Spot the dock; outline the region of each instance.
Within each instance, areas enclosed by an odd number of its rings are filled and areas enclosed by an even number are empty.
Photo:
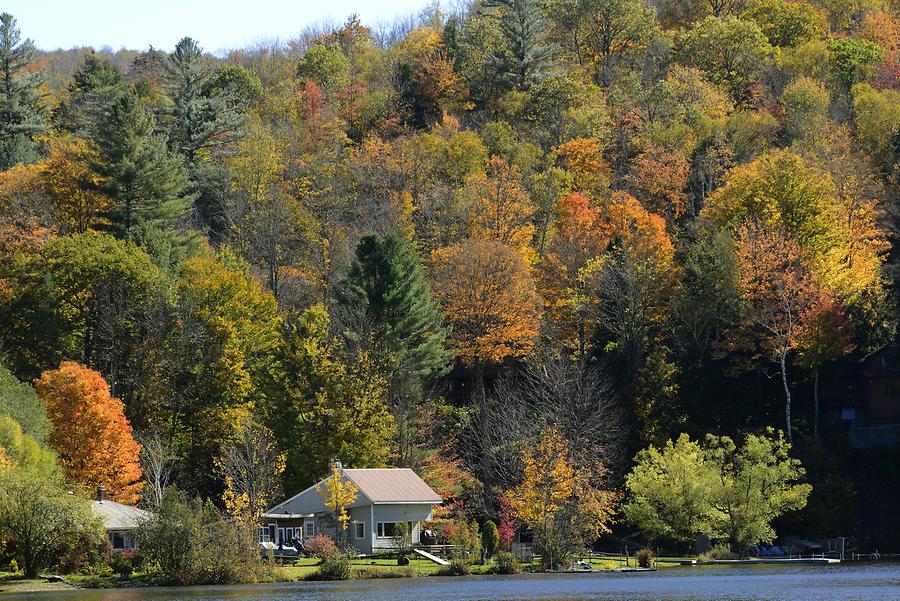
[[[421,549],[413,548],[413,552],[424,558],[429,560],[439,565],[444,566],[449,566],[450,564],[445,560]]]
[[[793,565],[797,564],[810,565],[828,565],[841,563],[841,560],[832,558],[823,558],[772,558],[768,559],[764,558],[756,559],[730,560],[715,560],[699,562],[695,565]]]

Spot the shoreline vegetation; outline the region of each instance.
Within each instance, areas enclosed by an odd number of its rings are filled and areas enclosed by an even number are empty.
[[[641,571],[665,566],[656,556],[705,552],[704,561],[900,552],[900,143],[900,4],[871,0],[462,0],[430,3],[419,15],[370,28],[356,17],[299,31],[295,39],[211,54],[189,35],[170,48],[39,50],[41,25],[0,12],[0,569],[18,586],[192,585],[578,570],[590,549],[622,549]],[[442,555],[441,567],[406,557],[359,560],[358,554],[405,553],[418,544]],[[414,474],[415,486],[370,473],[384,497],[354,483],[354,470]],[[394,496],[422,484],[431,493]],[[273,563],[308,555],[287,568]]]
[[[119,575],[70,575],[60,576],[48,574],[35,579],[27,579],[21,574],[0,572],[0,597],[17,593],[58,591],[80,589],[185,586],[181,584],[168,583],[152,574],[137,573],[127,577]],[[451,576],[443,567],[424,559],[411,559],[409,565],[398,565],[396,558],[360,558],[353,561],[348,580],[367,580],[389,578],[417,578]],[[308,581],[317,582],[331,581],[319,575],[320,561],[313,558],[303,558],[289,565],[274,566],[273,577],[261,579],[257,582],[283,583]],[[620,571],[624,566],[620,560],[600,560],[594,558],[591,570],[575,570],[543,571],[539,561],[523,564],[517,574],[563,573],[568,574],[584,574]],[[686,567],[681,562],[697,561],[693,568],[712,567],[727,567],[716,560],[704,562],[697,557],[659,557],[653,567],[664,570]],[[468,574],[453,577],[493,575],[497,576],[512,575],[499,572],[495,562],[472,565]],[[627,570],[634,571],[637,562],[633,557]],[[749,567],[746,563],[735,563],[735,567]],[[757,565],[773,565],[761,562]]]

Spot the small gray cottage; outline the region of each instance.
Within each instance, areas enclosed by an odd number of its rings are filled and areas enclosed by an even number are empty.
[[[383,550],[396,548],[396,527],[398,523],[406,523],[412,545],[420,542],[421,522],[431,520],[433,506],[441,503],[442,499],[411,469],[392,468],[382,469],[341,469],[343,476],[358,488],[357,500],[347,508],[351,518],[347,539],[360,554],[371,555]],[[305,542],[319,534],[337,535],[335,521],[325,506],[323,498],[314,485],[268,510],[263,516],[263,524],[259,531],[259,542],[289,545],[293,540],[300,539]]]
[[[114,551],[126,551],[135,549],[137,546],[134,534],[140,524],[150,516],[149,512],[135,507],[118,503],[107,499],[105,489],[102,485],[98,490],[96,501],[92,501],[92,513],[102,520],[104,528]]]

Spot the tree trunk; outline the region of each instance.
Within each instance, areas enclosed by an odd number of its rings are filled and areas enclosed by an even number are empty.
[[[473,393],[476,397],[479,409],[479,420],[483,428],[488,427],[487,420],[488,409],[484,379],[485,364],[480,361],[474,367],[474,388]],[[485,506],[487,508],[492,482],[488,453],[483,450],[481,456],[481,460],[482,482],[484,486],[484,493],[483,497]],[[484,442],[487,437],[486,432],[482,432],[482,438]]]
[[[814,369],[814,422],[813,427],[814,439],[818,440],[819,422],[819,371],[817,365]]]
[[[791,420],[791,396],[787,378],[786,367],[786,352],[782,352],[780,356],[780,364],[782,380],[785,394],[785,408],[786,430],[787,436],[789,443],[793,443],[792,437]]]

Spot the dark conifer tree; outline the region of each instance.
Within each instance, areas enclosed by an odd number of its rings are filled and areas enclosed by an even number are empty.
[[[410,448],[410,433],[406,427],[417,400],[421,398],[424,380],[447,373],[450,357],[443,345],[449,330],[444,326],[442,313],[433,298],[420,259],[407,241],[395,233],[386,236],[372,235],[364,237],[357,245],[354,262],[336,293],[341,316],[345,321],[345,334],[351,338],[350,344],[372,345],[375,356],[386,365],[391,406],[400,427],[400,461],[404,461]]]
[[[53,111],[52,120],[57,129],[87,136],[92,126],[116,92],[122,80],[121,71],[108,61],[92,53],[87,56],[74,74],[72,83],[67,88],[67,98]]]
[[[165,88],[173,103],[162,113],[160,126],[168,135],[169,149],[184,156],[190,167],[194,168],[198,152],[202,149],[220,146],[232,142],[240,136],[240,128],[243,121],[243,114],[231,100],[231,88],[210,85],[214,73],[196,41],[186,36],[179,42],[165,64]]]
[[[119,237],[145,243],[145,238],[157,238],[160,232],[174,233],[175,222],[187,212],[192,199],[186,191],[188,186],[187,172],[180,156],[169,153],[163,136],[154,133],[154,117],[131,90],[120,88],[104,109],[92,133],[92,140],[98,152],[98,159],[93,168],[103,177],[102,190],[113,199],[113,207],[107,216],[110,222],[110,230]]]
[[[7,169],[19,163],[30,163],[40,159],[35,137],[44,132],[47,127],[44,103],[39,87],[42,81],[40,72],[30,72],[28,68],[36,59],[37,51],[31,39],[22,40],[15,18],[10,13],[1,13],[0,18],[0,75],[2,79],[2,90],[0,94],[0,169]]]
[[[498,83],[509,89],[527,90],[533,83],[546,77],[552,72],[552,60],[556,49],[554,45],[546,41],[546,21],[544,15],[544,6],[540,0],[485,0],[482,6],[499,10],[500,27],[505,41],[504,46],[493,53],[489,60],[497,75]]]

